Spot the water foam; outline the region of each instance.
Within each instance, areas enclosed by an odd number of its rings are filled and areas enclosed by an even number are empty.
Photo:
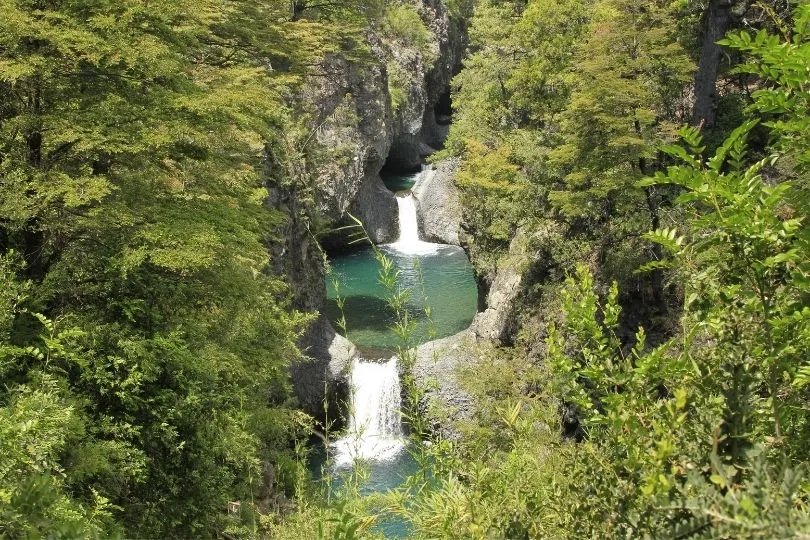
[[[423,255],[436,253],[442,245],[434,243],[426,242],[420,239],[418,224],[418,217],[415,198],[410,191],[405,195],[399,195],[396,197],[398,206],[399,228],[399,236],[396,242],[386,245],[391,249],[405,255]]]
[[[350,376],[350,404],[351,408],[348,429],[346,435],[337,441],[334,446],[335,454],[334,462],[336,467],[350,466],[356,459],[384,461],[396,458],[405,447],[400,414],[401,390],[396,357],[384,363],[366,362],[356,358],[352,364]]]

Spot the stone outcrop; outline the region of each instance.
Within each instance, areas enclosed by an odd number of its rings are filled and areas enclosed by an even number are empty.
[[[455,158],[440,162],[424,173],[413,187],[412,191],[416,200],[420,229],[423,238],[428,241],[456,245],[460,245],[460,236],[462,217],[462,209],[458,191],[454,183],[454,179],[459,162]]]
[[[389,165],[405,169],[417,169],[423,158],[442,146],[447,136],[449,121],[445,118],[440,125],[433,108],[449,90],[451,78],[460,70],[466,38],[462,29],[451,21],[445,0],[419,0],[418,7],[422,20],[426,22],[434,38],[428,51],[419,51],[393,43],[391,49],[398,71],[407,82],[404,92],[407,98],[403,107],[395,113],[395,135]],[[425,54],[434,59],[431,65],[425,62]]]
[[[515,301],[521,293],[521,287],[523,280],[523,274],[516,268],[507,268],[497,272],[488,294],[486,304],[486,309],[475,316],[470,328],[477,335],[498,344],[509,344],[515,327]]]
[[[455,335],[426,343],[418,347],[416,351],[417,356],[413,368],[414,381],[425,393],[423,402],[426,412],[433,422],[433,429],[449,439],[458,436],[452,427],[455,422],[469,417],[473,411],[473,404],[471,396],[461,388],[457,378],[458,371],[462,366],[473,365],[477,362],[475,333],[464,331]]]
[[[510,345],[518,326],[518,317],[521,310],[521,300],[524,295],[524,287],[528,277],[542,264],[541,253],[530,248],[531,241],[520,230],[510,244],[509,253],[498,262],[496,271],[487,295],[486,308],[475,316],[470,328],[476,335],[497,345]]]
[[[393,241],[398,232],[395,196],[385,188],[378,174],[384,165],[407,170],[419,168],[423,158],[442,145],[449,126],[438,124],[434,107],[447,92],[451,78],[460,63],[464,40],[451,21],[444,0],[420,0],[416,6],[434,38],[426,50],[400,41],[394,36],[368,34],[366,44],[377,61],[359,63],[337,53],[327,55],[307,84],[304,101],[314,105],[312,131],[306,146],[318,209],[321,215],[337,224],[345,223],[346,213],[350,212],[362,220],[373,241],[381,243]],[[404,98],[395,111],[391,106],[390,84],[397,85]]]
[[[309,144],[313,146],[309,175],[313,177],[318,211],[333,222],[339,224],[349,211],[363,220],[372,239],[377,242],[387,242],[396,238],[398,229],[395,219],[397,206],[393,194],[384,187],[379,175],[388,155],[393,139],[392,120],[385,65],[358,65],[337,54],[330,54],[319,67],[324,76],[312,78],[305,100],[316,105],[316,117],[322,119],[314,126]],[[379,43],[371,44],[378,49],[383,46]]]
[[[323,415],[324,401],[329,405],[329,418],[338,419],[343,416],[340,406],[344,403],[349,390],[347,377],[350,364],[357,354],[356,347],[347,339],[337,334],[325,316],[321,315],[311,326],[308,332],[306,354],[308,359],[292,366],[292,376],[295,392],[303,409],[319,418]]]
[[[290,188],[275,187],[270,190],[266,205],[284,213],[288,219],[278,227],[277,236],[284,241],[268,245],[277,274],[283,273],[292,277],[289,284],[294,307],[304,312],[320,311],[326,300],[324,277],[323,254],[309,232],[305,220],[301,215],[300,201]],[[336,333],[325,316],[319,315],[309,328],[300,345],[307,359],[292,365],[291,372],[295,392],[303,409],[316,417],[322,417],[324,400],[333,405],[329,413],[330,418],[340,418],[336,405],[344,402],[347,391],[346,367],[354,357],[356,350],[353,344]]]

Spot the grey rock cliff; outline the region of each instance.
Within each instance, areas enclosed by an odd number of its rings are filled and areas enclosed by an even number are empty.
[[[462,212],[461,202],[454,181],[459,162],[455,158],[439,162],[433,168],[422,175],[412,189],[416,201],[422,237],[428,241],[456,245],[460,245],[459,235],[461,230]]]
[[[348,372],[350,364],[357,354],[356,347],[347,339],[336,333],[329,321],[323,316],[319,316],[309,329],[305,353],[308,359],[292,366],[292,376],[294,388],[300,404],[304,410],[318,417],[323,415],[324,401],[329,405],[329,418],[336,419],[342,417],[341,404],[346,402],[345,398],[348,394]]]
[[[476,335],[498,344],[508,344],[511,340],[515,322],[515,301],[521,293],[521,287],[523,280],[523,274],[516,268],[506,268],[497,272],[487,297],[486,309],[475,316],[470,328]]]
[[[508,255],[500,260],[486,299],[486,309],[475,316],[470,328],[476,335],[497,345],[507,345],[511,343],[518,326],[517,322],[527,277],[541,264],[540,253],[530,249],[530,239],[520,230],[511,242]]]
[[[393,140],[392,124],[385,67],[381,65],[360,66],[336,54],[327,56],[320,67],[323,77],[312,77],[305,99],[316,106],[316,117],[321,120],[312,127],[310,143],[315,146],[309,165],[314,183],[318,212],[338,224],[349,211],[363,220],[373,240],[377,242],[392,241],[397,235],[396,210],[397,206],[393,194],[386,190],[378,174],[386,160]]]
[[[289,284],[294,307],[304,312],[320,311],[326,300],[324,279],[323,255],[307,228],[306,221],[302,218],[300,202],[296,194],[289,188],[273,187],[265,204],[285,214],[286,219],[278,228],[275,236],[283,240],[268,245],[276,273],[284,273],[290,277]],[[303,409],[316,417],[323,416],[323,401],[334,405],[329,412],[329,418],[340,418],[336,405],[344,402],[348,389],[346,375],[348,365],[354,357],[356,350],[353,344],[335,332],[330,323],[322,314],[308,328],[300,344],[306,358],[290,367],[295,392]]]
[[[449,87],[450,79],[460,63],[463,40],[451,22],[444,0],[420,0],[416,6],[434,37],[427,50],[420,50],[412,44],[400,42],[395,37],[370,33],[366,38],[376,62],[359,64],[335,53],[326,56],[309,80],[302,100],[313,105],[312,134],[308,141],[308,168],[313,179],[318,211],[334,223],[344,223],[348,211],[360,218],[374,241],[382,243],[395,240],[398,232],[395,196],[382,185],[379,174],[384,164],[405,169],[417,169],[423,158],[443,143],[448,128],[437,124],[434,107]],[[392,74],[388,71],[393,68],[400,75],[396,80],[406,98],[396,111],[392,109],[389,85]]]

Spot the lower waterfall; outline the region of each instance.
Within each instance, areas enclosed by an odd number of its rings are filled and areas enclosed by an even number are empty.
[[[335,467],[350,466],[355,459],[372,460],[385,460],[395,458],[405,447],[400,413],[401,399],[401,391],[397,361],[395,357],[384,363],[368,362],[356,359],[352,363],[350,377],[350,414],[347,434],[335,443]]]

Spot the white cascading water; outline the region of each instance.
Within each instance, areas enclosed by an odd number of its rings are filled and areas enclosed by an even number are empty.
[[[409,255],[430,254],[436,252],[441,245],[422,241],[419,236],[418,219],[416,201],[412,193],[409,192],[405,195],[398,195],[396,198],[398,206],[399,228],[399,236],[396,242],[388,245],[391,248],[401,253]],[[419,174],[425,174],[425,170],[423,172]]]
[[[384,363],[366,362],[356,359],[352,363],[350,377],[350,386],[351,411],[347,434],[335,443],[335,467],[350,466],[356,459],[373,460],[385,460],[394,458],[405,448],[400,413],[401,391],[396,357]]]
[[[400,231],[396,244],[404,247],[413,246],[417,246],[420,242],[418,227],[418,218],[415,197],[409,192],[407,196],[397,197],[399,216]]]

